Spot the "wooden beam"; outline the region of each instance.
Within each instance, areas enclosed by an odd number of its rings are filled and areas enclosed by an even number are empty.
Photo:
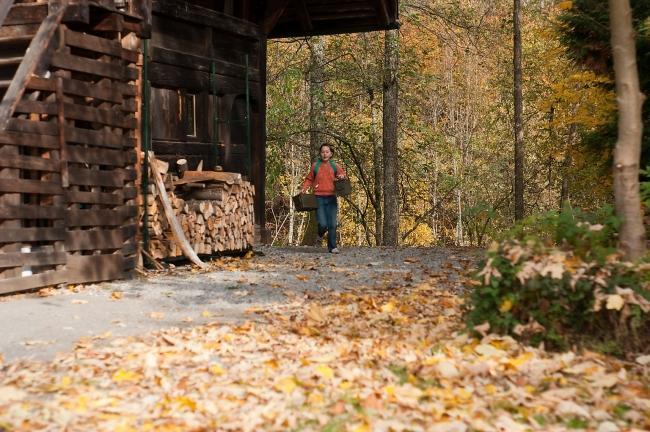
[[[33,74],[39,75],[43,73],[42,69],[49,62],[50,52],[54,50],[58,33],[57,30],[62,18],[65,9],[63,8],[56,13],[48,16],[44,21],[38,32],[30,44],[25,57],[18,68],[14,77],[3,99],[0,103],[0,130],[6,129],[14,109],[16,105],[21,98]]]
[[[245,66],[227,61],[194,55],[180,52],[158,47],[153,47],[151,51],[151,57],[152,61],[170,65],[183,67],[204,72],[211,72],[211,63],[214,62],[216,68],[215,73],[218,75],[223,75],[235,78],[240,79],[244,76],[246,71]],[[249,70],[249,80],[259,82],[259,70],[253,65]]]
[[[252,23],[215,11],[182,1],[172,0],[153,0],[153,12],[180,20],[196,24],[207,26],[248,38],[257,39],[260,37],[259,27]]]
[[[224,3],[224,8],[223,12],[227,15],[235,16],[234,15],[234,9],[233,0],[225,0]]]
[[[271,32],[283,14],[290,1],[291,0],[269,0],[267,4],[263,22],[262,27],[264,34],[267,35]]]
[[[63,270],[49,271],[30,276],[22,277],[17,277],[6,279],[0,279],[0,294],[4,294],[22,291],[52,285],[57,285],[66,282],[67,272],[64,268]]]
[[[378,19],[379,23],[383,25],[388,25],[390,21],[389,11],[388,7],[387,0],[375,0],[376,10],[377,8]]]
[[[13,5],[14,1],[15,0],[6,0],[1,3],[0,4],[0,25],[1,27],[5,19]]]
[[[306,4],[306,0],[293,0],[293,2],[298,14],[300,22],[300,25],[303,31],[313,31],[313,24],[308,10]]]

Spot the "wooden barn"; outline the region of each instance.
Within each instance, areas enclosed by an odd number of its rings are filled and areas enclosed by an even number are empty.
[[[167,185],[188,185],[191,181],[181,180],[176,161],[186,162],[184,169],[208,178],[228,176],[231,200],[250,192],[255,225],[264,225],[266,43],[268,39],[379,30],[397,27],[397,0],[2,0],[0,7],[0,294],[64,283],[79,283],[124,278],[137,266],[143,239],[151,238],[146,220],[154,201],[146,196],[152,191],[149,154],[169,166]],[[180,204],[186,209],[199,204],[213,216],[213,205],[187,199]],[[213,237],[223,236],[225,231],[214,228]],[[240,216],[230,217],[234,224]]]

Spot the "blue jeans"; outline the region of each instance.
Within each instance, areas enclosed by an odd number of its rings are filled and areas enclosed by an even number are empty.
[[[337,212],[338,208],[337,196],[317,196],[318,207],[317,211],[318,233],[319,237],[323,237],[326,231],[328,234],[328,252],[337,247],[336,246]]]

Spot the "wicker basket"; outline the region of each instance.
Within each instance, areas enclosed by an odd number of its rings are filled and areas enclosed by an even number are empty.
[[[345,178],[341,179],[335,180],[335,192],[337,196],[346,196],[350,195],[351,191],[351,184],[349,179]]]
[[[307,211],[312,211],[317,209],[318,205],[316,197],[314,194],[307,194],[301,193],[292,197],[292,198],[296,211],[300,212]]]

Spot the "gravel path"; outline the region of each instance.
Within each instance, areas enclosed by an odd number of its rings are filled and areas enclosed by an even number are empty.
[[[282,248],[261,247],[252,258],[226,258],[213,261],[208,272],[182,267],[154,273],[145,278],[52,290],[44,298],[36,294],[18,295],[0,298],[0,328],[4,329],[0,342],[0,353],[6,361],[22,358],[49,360],[58,352],[70,350],[86,338],[105,339],[108,344],[113,337],[140,334],[162,328],[188,326],[216,321],[226,323],[257,319],[254,310],[287,303],[292,298],[323,290],[342,290],[381,286],[385,287],[426,282],[446,283],[451,290],[462,290],[459,274],[472,264],[476,255],[468,250],[442,248],[347,248],[339,255],[325,254],[323,249],[306,247]]]

